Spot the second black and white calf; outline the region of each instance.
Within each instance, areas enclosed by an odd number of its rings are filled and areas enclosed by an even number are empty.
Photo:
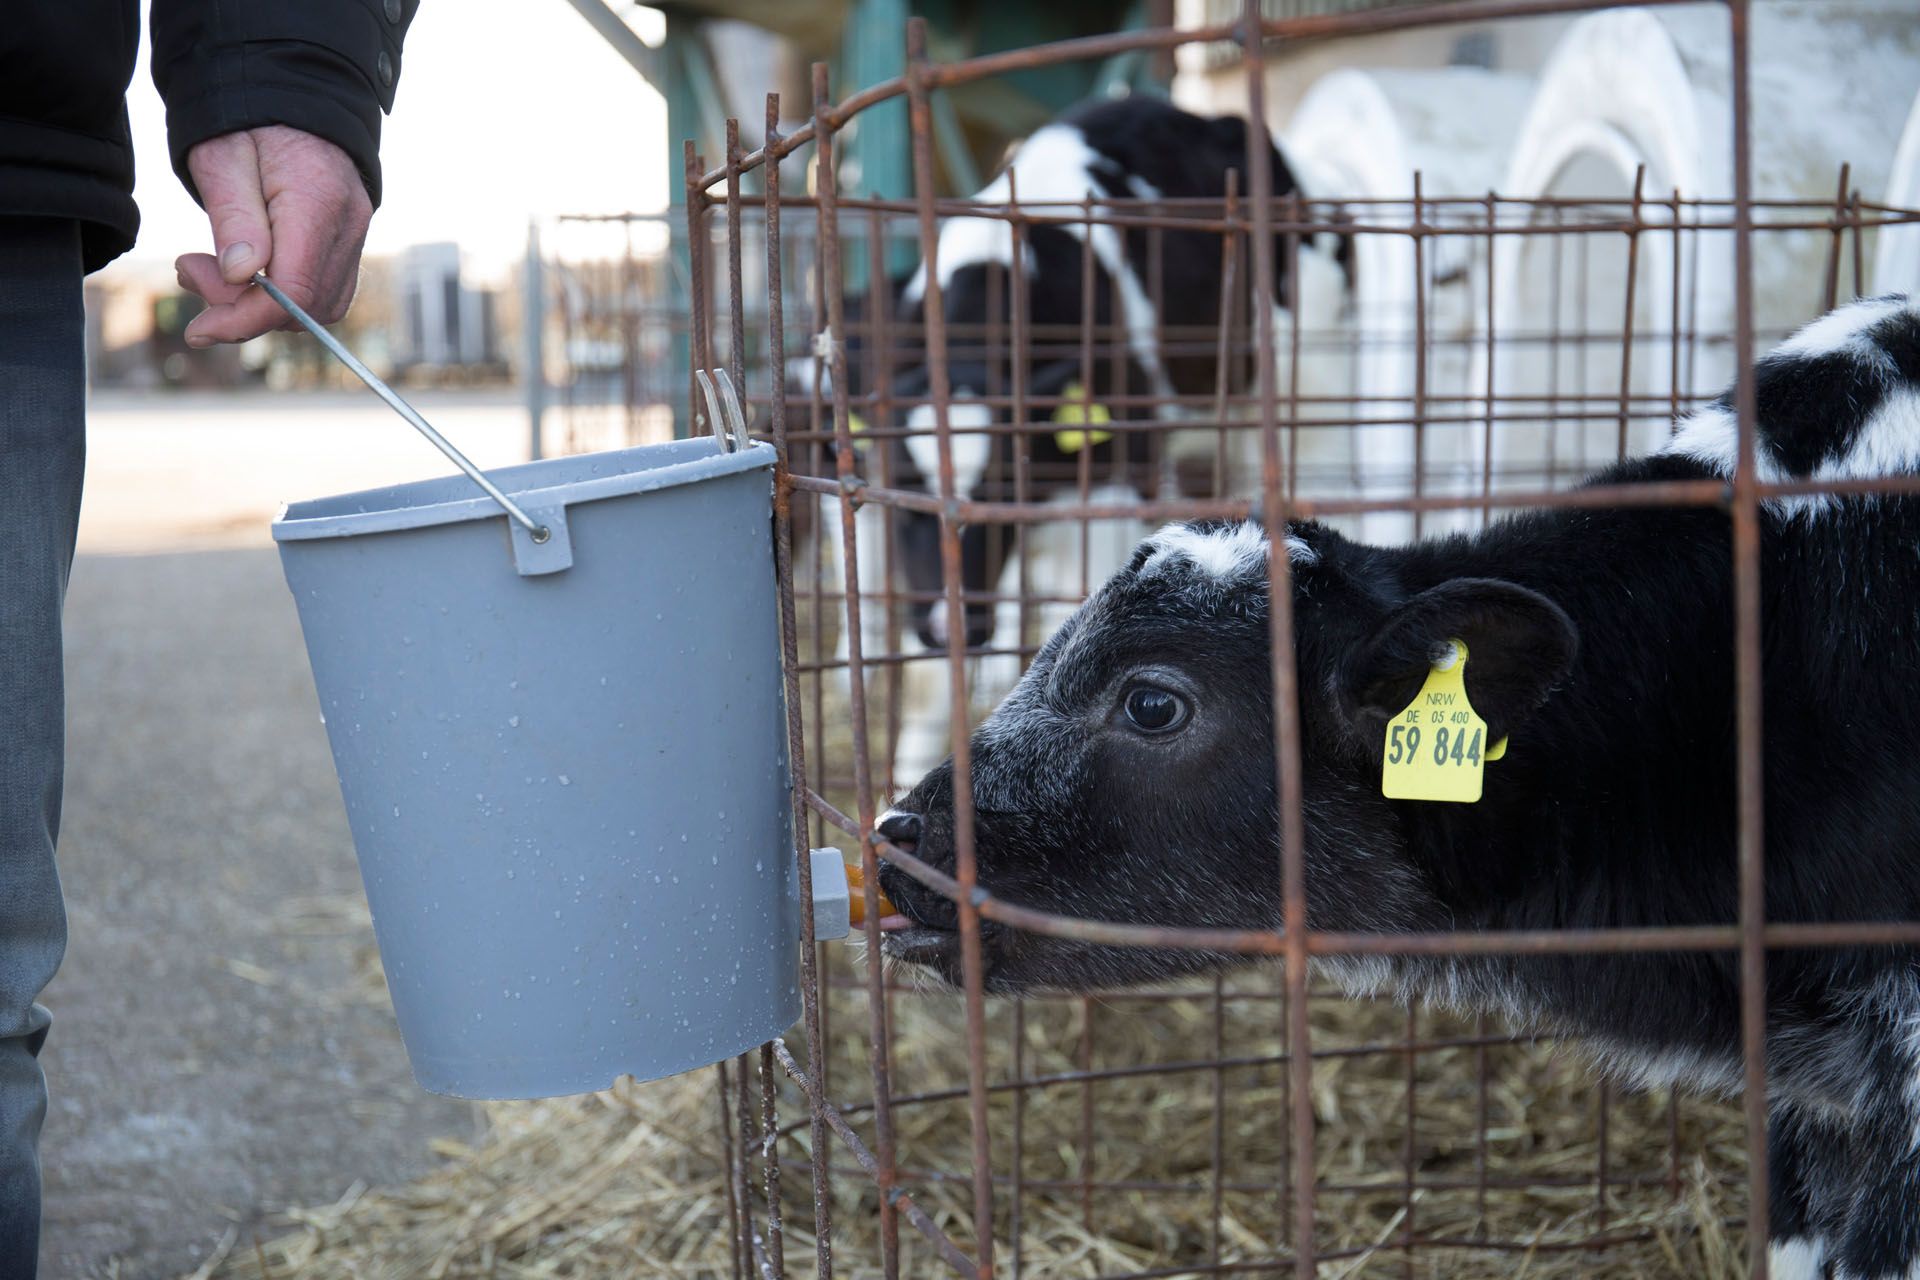
[[[1729,519],[1715,508],[1554,509],[1509,517],[1479,533],[1382,550],[1308,522],[1290,528],[1309,919],[1314,928],[1364,931],[1570,929],[1731,923],[1737,914],[1733,611]],[[1253,525],[1194,524],[1162,530],[1051,639],[1018,686],[971,740],[980,882],[995,897],[1078,916],[1165,925],[1273,928],[1281,922],[1265,530]],[[1920,499],[1888,495],[1776,499],[1762,511],[1762,575],[1766,913],[1771,921],[1920,920]],[[1766,987],[1774,1275],[1865,1280],[1920,1276],[1920,955],[1905,947],[1772,951]],[[1742,1086],[1737,956],[1700,952],[1614,955],[1403,957],[1328,962],[1353,987],[1503,1014],[1524,1028],[1583,1036],[1618,1076],[1729,1093]],[[1758,364],[1760,469],[1765,477],[1859,477],[1920,471],[1920,307],[1895,296],[1852,303],[1806,328]],[[1511,737],[1472,805],[1391,800],[1381,794],[1385,730],[1454,639],[1467,645],[1466,689],[1492,739]],[[1221,966],[1232,956],[1086,945],[985,924],[982,933],[988,987],[1090,989]],[[1605,485],[1727,477],[1734,458],[1733,416],[1724,400],[1683,420],[1666,450],[1601,472]],[[959,978],[953,906],[891,867],[882,884],[909,920],[887,943],[896,957]],[[940,766],[884,820],[881,832],[941,868],[953,865],[952,772]]]
[[[960,216],[942,222],[934,252],[939,306],[945,326],[955,493],[964,498],[1012,501],[1015,443],[1010,395],[1017,379],[1043,405],[1029,416],[1044,422],[1052,401],[1077,399],[1114,425],[1113,431],[1033,432],[1027,439],[1034,497],[1074,491],[1087,447],[1096,484],[1116,480],[1151,498],[1159,482],[1158,435],[1123,426],[1170,415],[1173,396],[1211,397],[1220,381],[1236,391],[1252,380],[1250,272],[1243,261],[1231,280],[1223,273],[1222,234],[1203,224],[1218,221],[1234,173],[1243,194],[1250,137],[1243,118],[1198,116],[1153,96],[1137,95],[1080,105],[1019,143],[1001,173],[971,199],[983,207],[1017,205],[1033,219],[1018,236],[1005,218]],[[895,403],[916,403],[902,419],[914,433],[898,443],[889,461],[896,485],[939,491],[939,459],[925,363],[905,361],[892,385]],[[1273,254],[1272,297],[1284,305],[1294,262],[1321,295],[1344,286],[1348,249],[1344,238],[1317,236],[1294,256],[1280,243]],[[936,523],[928,514],[900,515],[902,563],[912,591],[937,593],[941,582]],[[1013,544],[1009,531],[975,524],[963,532],[965,590],[981,596],[993,592]],[[911,326],[922,317],[933,293],[924,263],[899,293],[899,322]],[[991,608],[976,604],[967,608],[969,644],[983,644],[994,630]],[[1295,192],[1295,178],[1278,148],[1266,143],[1275,194]],[[929,647],[943,647],[948,637],[923,602],[913,619]],[[1219,333],[1224,294],[1239,336],[1222,371]],[[1114,224],[1122,209],[1135,219],[1151,211],[1175,224],[1156,229]],[[1013,345],[1014,310],[1024,298],[1024,343]],[[1336,305],[1319,299],[1315,309],[1323,316]]]

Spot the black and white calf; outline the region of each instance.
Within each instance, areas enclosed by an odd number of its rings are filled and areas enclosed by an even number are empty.
[[[1092,477],[1094,501],[1151,499],[1165,481],[1164,434],[1124,427],[1170,416],[1169,397],[1212,395],[1221,376],[1218,336],[1223,294],[1222,237],[1217,230],[1113,226],[1116,202],[1167,201],[1160,214],[1200,222],[1220,215],[1193,202],[1224,200],[1232,173],[1246,170],[1248,137],[1244,119],[1200,117],[1151,96],[1089,102],[1037,131],[1016,148],[1002,173],[972,198],[981,205],[1017,204],[1035,216],[1083,220],[1027,225],[1018,240],[1007,220],[961,216],[941,224],[936,259],[948,368],[955,490],[962,498],[1013,502],[1016,448],[1010,394],[1018,372],[1028,397],[1067,401],[1060,426],[1027,433],[1028,501],[1071,500],[1084,472]],[[1018,609],[983,602],[1016,592],[1014,555],[1022,538],[1031,539],[1029,596],[1076,595],[1117,568],[1144,528],[1110,523],[1082,542],[1077,528],[967,526],[961,538],[966,643],[1008,651],[1019,648]],[[871,445],[864,468],[896,488],[938,491],[938,449],[925,360],[895,354],[890,389],[908,435]],[[891,514],[894,575],[908,594],[911,638],[923,652],[944,651],[948,638],[937,518],[899,510]],[[946,674],[924,665],[908,679],[926,694],[907,693],[906,734],[896,764],[908,777],[927,768],[946,751]],[[1346,287],[1347,242],[1325,236],[1298,253],[1303,289],[1342,295]],[[1252,379],[1250,276],[1243,247],[1232,288],[1239,340],[1229,354],[1225,385],[1236,392]],[[919,348],[929,285],[924,264],[894,295],[892,323]],[[883,590],[881,513],[868,511],[861,525],[862,592]],[[976,683],[998,698],[1018,674],[1010,660],[976,672]],[[1269,154],[1275,193],[1292,193],[1296,182],[1276,147]],[[1290,253],[1275,250],[1273,297],[1287,299]],[[849,350],[850,396],[868,390],[867,362]],[[1026,342],[1016,351],[1011,342],[1016,295],[1024,295]],[[1027,415],[1043,424],[1058,411],[1042,406]],[[877,616],[867,648],[876,653],[882,642]],[[1317,314],[1338,310],[1338,303],[1320,301]]]
[[[961,496],[1011,499],[1014,437],[980,430],[1013,421],[1005,399],[1020,361],[1028,395],[1045,398],[1081,395],[1113,419],[1141,421],[1166,415],[1163,405],[1127,405],[1125,401],[1211,395],[1221,374],[1218,335],[1225,281],[1221,234],[1210,230],[1111,226],[1116,202],[1168,202],[1160,214],[1199,222],[1220,215],[1193,202],[1224,201],[1233,172],[1244,195],[1249,133],[1241,117],[1200,117],[1149,95],[1084,104],[1037,131],[1016,148],[1003,171],[971,199],[981,205],[1017,204],[1036,217],[1071,218],[1090,210],[1092,219],[1028,225],[1019,244],[1008,220],[963,216],[941,224],[936,255],[952,407],[953,442],[956,489]],[[1160,481],[1155,435],[1123,432],[1094,446],[1093,474],[1110,476],[1119,451],[1125,483],[1151,497]],[[938,463],[933,408],[923,402],[904,416],[911,429],[895,469],[909,487],[937,488]],[[1080,449],[1045,431],[1031,438],[1035,498],[1074,488]],[[963,548],[969,592],[991,593],[1010,553],[1010,539],[973,527]],[[1252,378],[1250,272],[1243,263],[1233,285],[1241,340],[1228,355],[1227,386],[1238,391]],[[1347,242],[1330,237],[1302,249],[1303,269],[1323,290],[1329,275],[1344,280]],[[907,573],[919,582],[940,583],[936,538],[927,536],[908,547]],[[902,290],[900,308],[910,323],[924,310],[929,284],[924,263]],[[1017,352],[1010,345],[1016,271],[1025,290],[1028,342]],[[895,386],[896,399],[925,399],[928,372],[922,367],[903,370]],[[1281,152],[1268,142],[1273,192],[1294,193],[1295,179]],[[994,630],[990,609],[969,608],[968,642],[983,643]],[[1290,254],[1274,252],[1273,298],[1285,302]],[[917,613],[923,641],[942,648],[947,636]],[[1086,361],[1082,339],[1090,331],[1098,354]],[[930,525],[932,516],[906,517]]]
[[[1381,550],[1308,522],[1290,527],[1310,922],[1319,929],[1472,931],[1724,924],[1736,919],[1736,748],[1729,519],[1717,509],[1552,509],[1510,517],[1478,533]],[[1197,524],[1163,529],[1059,631],[971,743],[978,865],[984,888],[1012,901],[1079,916],[1164,925],[1273,928],[1280,923],[1265,531],[1250,524]],[[1920,920],[1920,498],[1889,495],[1776,499],[1761,517],[1766,915],[1772,921]],[[1774,1274],[1784,1280],[1920,1277],[1920,954],[1907,947],[1772,951],[1766,989]],[[1522,1027],[1584,1037],[1617,1075],[1731,1094],[1742,1086],[1736,955],[1706,953],[1408,957],[1326,962],[1350,986],[1503,1014]],[[1763,477],[1859,477],[1920,472],[1920,305],[1892,296],[1852,303],[1807,327],[1758,363],[1759,456]],[[1512,735],[1475,804],[1388,800],[1381,795],[1385,730],[1456,638],[1468,647],[1465,687],[1492,740]],[[1226,965],[1231,956],[1094,946],[983,925],[989,988],[1098,988]],[[1686,418],[1662,452],[1606,469],[1593,484],[1727,477],[1735,454],[1733,418],[1725,399]],[[886,943],[892,955],[958,979],[953,906],[889,866],[882,885],[905,914]],[[939,867],[953,865],[951,772],[941,765],[883,820],[881,833]]]

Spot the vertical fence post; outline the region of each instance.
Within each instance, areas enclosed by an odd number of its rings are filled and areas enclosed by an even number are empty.
[[[1258,418],[1262,439],[1262,508],[1267,527],[1269,586],[1269,633],[1279,806],[1287,1021],[1289,1050],[1295,1211],[1294,1270],[1297,1280],[1315,1280],[1315,1169],[1311,1042],[1308,1021],[1306,913],[1297,675],[1294,653],[1290,563],[1287,545],[1287,491],[1283,484],[1276,381],[1272,157],[1265,114],[1264,41],[1260,0],[1244,0],[1240,29],[1248,86],[1247,162]]]
[[[1753,365],[1752,228],[1748,0],[1728,0],[1731,65],[1735,319],[1734,349],[1737,450],[1732,513],[1738,805],[1737,865],[1739,882],[1740,994],[1749,1184],[1748,1239],[1749,1273],[1753,1280],[1765,1280],[1767,1272],[1768,1187],[1766,1117],[1764,897],[1763,858],[1762,652],[1760,618],[1759,496],[1756,463],[1756,397]]]
[[[960,537],[964,511],[956,493],[950,417],[950,386],[939,274],[930,94],[924,19],[914,18],[907,26],[909,117],[916,201],[926,285],[924,309],[929,382],[938,451],[938,492],[943,505],[940,521],[942,572],[947,611],[954,818],[958,918],[965,996],[978,1276],[990,1280],[993,1273],[993,1203],[985,1054],[984,967],[978,906],[973,898],[977,886],[966,664],[966,618]]]
[[[817,186],[819,271],[827,314],[828,362],[837,474],[841,488],[839,511],[849,678],[849,713],[852,725],[855,798],[860,827],[867,956],[867,989],[871,1022],[869,1061],[874,1090],[883,1273],[889,1280],[898,1275],[895,1154],[890,1105],[889,1052],[890,1037],[877,903],[878,865],[873,833],[877,818],[871,768],[857,534],[859,479],[856,473],[845,343],[845,281],[841,250],[835,128],[828,116],[829,96],[828,67],[818,62],[813,71],[815,138],[819,159]]]
[[[766,98],[764,181],[768,305],[769,431],[776,448],[775,497],[775,550],[790,770],[792,778],[790,819],[796,860],[810,862],[805,795],[807,780],[799,681],[792,552],[792,494],[784,377],[785,361],[780,199],[780,97],[772,92]],[[784,1279],[784,1224],[781,1197],[776,1083],[772,1045],[761,1048],[763,1167],[767,1200],[768,1262],[776,1280]],[[817,947],[803,949],[803,967],[808,953],[817,957]]]

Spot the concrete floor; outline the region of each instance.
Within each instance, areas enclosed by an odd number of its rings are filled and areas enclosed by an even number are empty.
[[[42,1146],[47,1190],[43,1280],[173,1278],[190,1272],[231,1232],[238,1249],[275,1234],[277,1210],[335,1200],[353,1185],[401,1182],[425,1170],[434,1136],[474,1137],[475,1109],[424,1093],[412,1083],[390,1009],[374,975],[371,932],[291,598],[265,538],[265,518],[279,500],[445,470],[399,421],[370,399],[279,402],[206,397],[190,405],[95,404],[87,503],[68,607],[69,774],[60,856],[71,921],[69,958],[45,999],[56,1016],[45,1059],[54,1098]],[[519,438],[506,406],[487,401],[443,406],[490,463],[509,460]],[[317,477],[302,473],[302,459],[331,459]],[[136,545],[165,554],[109,554]]]
[[[47,1184],[45,1277],[173,1277],[193,1269],[231,1227],[244,1248],[274,1210],[336,1199],[354,1182],[403,1180],[427,1166],[430,1137],[474,1132],[469,1106],[428,1095],[412,1085],[391,1012],[370,973],[372,936],[290,599],[271,550],[234,550],[138,557],[84,556],[74,570],[69,607],[70,764],[61,860],[73,936],[66,965],[45,998],[56,1017],[45,1060],[54,1097],[43,1148]]]

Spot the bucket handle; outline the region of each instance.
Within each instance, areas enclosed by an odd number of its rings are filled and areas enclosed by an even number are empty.
[[[711,371],[695,370],[694,375],[703,392],[714,437],[723,453],[735,453],[749,448],[751,444],[748,428],[734,384],[724,367]],[[715,388],[716,380],[719,387],[718,397]]]
[[[460,451],[434,428],[407,402],[364,365],[350,350],[267,277],[263,269],[254,273],[253,279],[304,328],[404,419],[412,425],[499,504],[511,518],[524,527],[531,542],[536,545],[546,544],[552,536],[552,529],[532,517],[502,491]],[[736,401],[733,412],[740,412]]]

